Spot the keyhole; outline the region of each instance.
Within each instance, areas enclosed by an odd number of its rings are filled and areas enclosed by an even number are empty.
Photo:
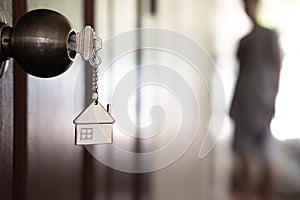
[[[3,44],[9,44],[10,40],[8,38],[4,38],[2,41]]]

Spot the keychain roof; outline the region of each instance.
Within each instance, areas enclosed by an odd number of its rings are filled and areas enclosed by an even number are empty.
[[[87,109],[82,112],[74,119],[73,123],[76,124],[113,124],[115,121],[113,117],[110,114],[99,102],[96,104],[93,102]]]

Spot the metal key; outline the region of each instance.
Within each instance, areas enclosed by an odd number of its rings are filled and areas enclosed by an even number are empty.
[[[92,27],[88,26],[85,26],[83,30],[81,32],[77,32],[76,35],[71,35],[70,37],[71,41],[70,45],[70,49],[82,55],[83,59],[87,61],[90,60],[94,50],[98,50],[102,48],[102,41],[95,33]]]
[[[101,60],[98,54],[98,50],[102,49],[102,40],[98,37],[90,26],[86,26],[83,30],[75,35],[70,36],[70,48],[74,51],[81,54],[84,60],[89,61],[89,62],[93,68],[93,84],[92,82],[93,94],[92,99],[93,101],[88,108],[87,108],[75,118],[73,122],[75,125],[75,145],[88,145],[103,144],[112,143],[112,131],[114,120],[110,113],[110,105],[107,105],[107,111],[98,101],[98,67],[100,66]]]

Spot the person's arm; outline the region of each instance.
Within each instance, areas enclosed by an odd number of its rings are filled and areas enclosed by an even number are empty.
[[[273,117],[274,117],[275,111],[275,103],[277,94],[279,87],[279,83],[281,67],[282,67],[282,59],[280,47],[278,37],[276,32],[274,31],[272,31],[271,40],[271,46],[272,58],[275,65],[275,85],[276,91],[275,95],[273,99],[274,99],[273,105],[274,105],[273,113]]]
[[[271,45],[272,55],[276,70],[276,78],[277,88],[278,86],[279,80],[281,68],[282,66],[282,58],[280,48],[278,37],[275,31],[273,31],[271,37]]]
[[[236,91],[238,86],[237,83],[238,83],[237,81],[235,88],[235,89],[232,100],[230,109],[229,114],[229,116],[233,119],[235,119],[236,114],[237,110],[236,105],[237,107]],[[240,63],[242,52],[242,40],[241,40],[238,45],[236,56],[239,62]]]

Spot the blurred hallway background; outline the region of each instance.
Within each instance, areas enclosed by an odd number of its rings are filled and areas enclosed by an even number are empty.
[[[53,9],[68,17],[78,32],[88,23],[94,27],[96,32],[103,40],[103,44],[116,35],[138,28],[153,27],[171,30],[186,36],[204,48],[214,63],[208,68],[209,80],[190,79],[189,83],[196,96],[201,114],[197,134],[194,141],[184,154],[173,164],[157,171],[143,174],[131,174],[112,169],[95,160],[85,149],[73,145],[74,137],[72,120],[90,101],[91,68],[82,66],[87,65],[78,55],[71,69],[59,77],[44,80],[27,75],[28,98],[26,116],[26,158],[22,184],[27,187],[19,194],[29,200],[47,199],[140,200],[233,200],[231,177],[234,165],[231,144],[233,123],[227,114],[235,85],[238,67],[236,55],[238,40],[250,31],[250,23],[244,12],[241,0],[99,0],[92,1],[84,0],[26,0],[27,10],[42,8]],[[280,82],[280,88],[276,103],[276,114],[272,123],[274,149],[273,149],[276,184],[275,196],[279,200],[300,199],[300,131],[299,122],[300,104],[299,79],[300,65],[300,26],[298,21],[300,17],[300,0],[262,0],[259,19],[266,27],[277,29],[282,50],[283,63]],[[146,151],[172,139],[181,119],[177,99],[172,96],[165,96],[165,90],[145,88],[145,91],[137,92],[137,96],[129,100],[129,115],[136,124],[152,124],[149,115],[151,107],[158,104],[166,106],[171,126],[166,126],[166,132],[170,133],[148,146],[139,146],[137,139],[133,144],[121,139],[118,127],[114,128],[116,139],[124,148],[136,148],[132,151],[139,152]],[[112,101],[112,94],[120,77],[138,62],[140,66],[153,59],[171,66],[180,73],[186,74],[185,65],[172,56],[156,55],[149,52],[142,56],[138,53],[126,57],[113,64],[112,70],[108,74],[108,78],[100,81],[101,100],[104,105]],[[225,106],[226,114],[221,135],[215,148],[204,159],[199,159],[199,151],[207,132],[211,116],[222,113],[222,109],[217,102],[212,101],[210,91],[215,92],[217,74],[222,79],[225,95]],[[214,140],[218,137],[219,132],[209,132],[209,139]],[[137,83],[144,71],[139,71],[134,79]],[[107,157],[114,157],[113,152],[108,152]],[[86,16],[93,13],[92,17],[88,22]],[[91,6],[88,14],[86,8],[87,4]],[[50,125],[55,118],[55,126]]]

